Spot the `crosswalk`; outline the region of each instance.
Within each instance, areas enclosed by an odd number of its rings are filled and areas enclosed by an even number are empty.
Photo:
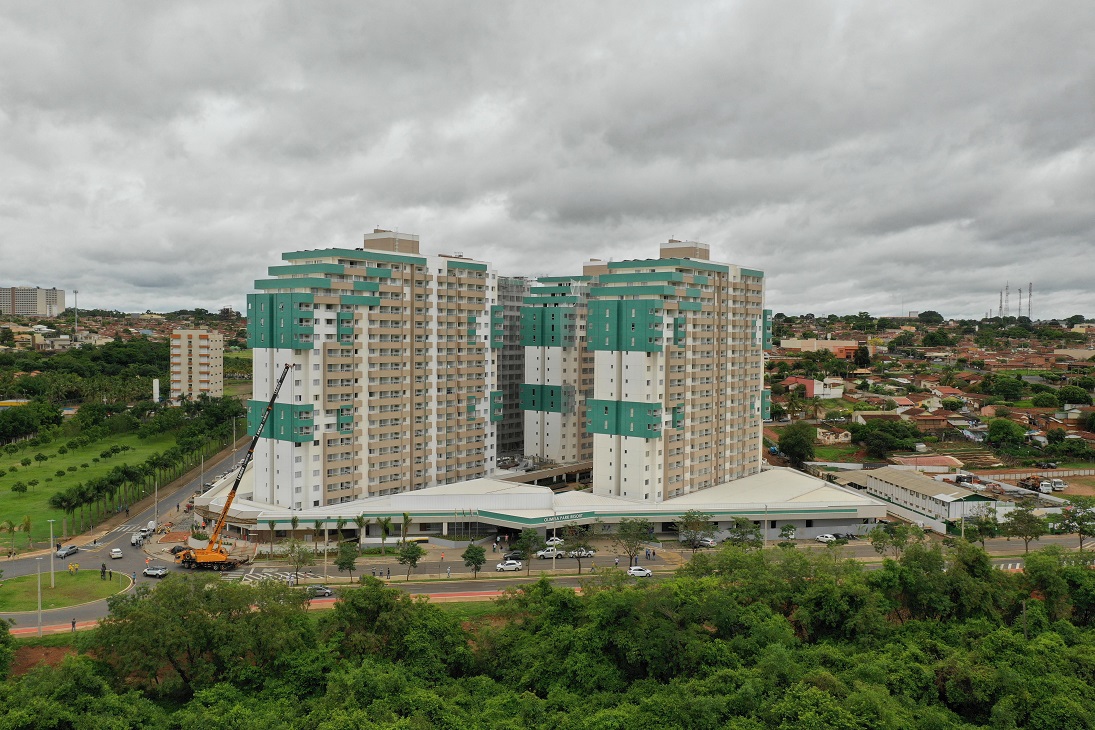
[[[279,582],[288,582],[295,574],[300,581],[307,579],[312,580],[323,577],[311,571],[301,571],[297,572],[272,568],[254,569],[246,573],[235,571],[223,572],[221,576],[223,580],[241,582],[247,584],[253,584],[268,580],[275,580]]]
[[[131,533],[139,531],[142,527],[142,525],[136,524],[123,524],[116,527],[111,530],[112,533]]]

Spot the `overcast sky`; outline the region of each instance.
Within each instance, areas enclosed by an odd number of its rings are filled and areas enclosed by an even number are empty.
[[[1011,313],[1018,312],[1018,287],[1034,283],[1033,317],[1095,315],[1095,4],[1091,0],[916,3],[840,2],[356,2],[218,2],[206,3],[0,2],[0,283],[80,289],[79,305],[137,311],[244,305],[245,296],[288,249],[361,246],[361,235],[377,226],[421,235],[423,253],[453,253],[493,261],[502,274],[554,275],[577,272],[585,258],[650,258],[668,237],[708,242],[712,258],[766,271],[768,307],[791,315],[936,309],[947,316],[981,316],[998,307],[1000,290],[1011,281]]]

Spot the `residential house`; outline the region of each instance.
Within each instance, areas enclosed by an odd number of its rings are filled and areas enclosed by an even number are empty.
[[[852,435],[850,431],[844,428],[838,426],[827,424],[822,424],[817,427],[817,432],[816,441],[824,445],[831,445],[850,444],[852,440]]]

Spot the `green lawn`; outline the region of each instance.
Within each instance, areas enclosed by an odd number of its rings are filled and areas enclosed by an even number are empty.
[[[48,507],[48,498],[56,492],[93,477],[103,476],[115,466],[125,463],[132,465],[140,464],[153,452],[163,452],[175,445],[175,435],[161,434],[141,440],[134,433],[105,439],[59,456],[58,450],[68,439],[60,438],[44,447],[29,447],[13,456],[0,452],[0,467],[9,472],[0,478],[0,522],[9,519],[20,525],[24,516],[30,516],[32,525],[31,536],[36,546],[43,546],[48,543],[49,531],[48,519],[57,519],[54,528],[55,540],[59,538],[63,513]],[[100,459],[100,453],[115,444],[131,446],[130,450],[105,459]],[[26,483],[32,479],[38,479],[39,484],[23,493],[11,492],[11,486],[18,481]],[[24,467],[19,463],[23,457],[33,458],[38,451],[51,458],[44,462],[33,461],[30,467]],[[17,547],[24,550],[27,546],[27,536],[20,531],[15,537]],[[2,534],[0,538],[0,551],[7,552],[2,546],[11,546],[11,534]],[[56,477],[57,470],[65,471],[65,477]],[[76,471],[68,471],[69,467],[75,467]],[[18,471],[10,471],[13,465]]]
[[[227,352],[227,351],[222,354],[225,359],[238,359],[253,360],[253,350],[248,349],[246,350]]]
[[[446,613],[450,614],[462,621],[477,619],[497,613],[498,607],[494,600],[486,601],[464,602],[437,602],[433,604]]]
[[[131,583],[130,578],[123,573],[115,572],[112,581],[101,579],[97,568],[98,556],[78,553],[70,560],[55,560],[55,588],[49,587],[48,561],[43,560],[45,570],[42,575],[42,610],[62,608],[101,599],[121,591]],[[35,611],[37,607],[37,575],[0,580],[0,612]],[[75,575],[67,571],[68,562],[80,563],[81,568]]]
[[[854,445],[828,446],[819,446],[815,445],[814,449],[815,455],[814,459],[818,461],[837,462],[859,462],[854,458],[854,454],[858,451],[858,447]]]

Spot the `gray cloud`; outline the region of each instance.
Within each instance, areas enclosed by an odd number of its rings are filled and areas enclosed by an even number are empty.
[[[0,15],[0,282],[80,288],[82,305],[136,310],[243,304],[244,295],[286,249],[355,245],[375,225],[421,234],[424,249],[492,259],[503,273],[557,274],[575,271],[586,258],[649,257],[668,236],[708,241],[716,258],[767,271],[769,305],[782,312],[895,312],[931,308],[955,316],[983,314],[996,306],[1000,287],[1035,282],[1034,316],[1095,315],[1087,273],[1095,222],[1095,5],[1077,0],[1052,7],[983,0],[933,7],[824,2],[789,5],[755,2],[545,4],[353,3],[4,4]]]

